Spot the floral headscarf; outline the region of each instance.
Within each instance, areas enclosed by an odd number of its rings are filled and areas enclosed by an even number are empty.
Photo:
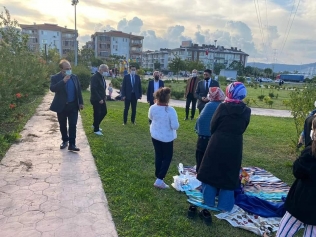
[[[224,101],[225,99],[225,95],[223,91],[218,87],[210,87],[209,90],[208,97],[209,101]]]
[[[247,93],[246,87],[245,87],[243,83],[239,82],[234,82],[227,86],[226,91],[226,95],[225,102],[239,103],[246,97]]]

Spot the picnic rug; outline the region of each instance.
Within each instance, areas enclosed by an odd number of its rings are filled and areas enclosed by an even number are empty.
[[[259,167],[243,167],[240,172],[240,177],[243,194],[243,196],[237,196],[234,207],[231,212],[226,212],[215,215],[218,219],[226,220],[234,227],[241,228],[252,232],[260,236],[266,235],[270,235],[278,230],[281,217],[284,213],[280,211],[288,192],[290,188],[287,184],[282,181],[269,172]],[[178,168],[179,170],[179,175],[173,177],[174,181],[171,185],[178,191],[185,192],[188,198],[187,201],[192,204],[202,208],[208,209],[212,211],[219,211],[217,208],[206,206],[203,201],[203,196],[199,189],[201,182],[196,179],[195,167],[185,167],[180,163]],[[269,211],[261,215],[256,214],[257,207],[250,202],[245,205],[241,205],[244,197],[257,201],[262,201],[264,207],[268,206]],[[271,217],[264,217],[264,215],[269,216]],[[237,201],[241,200],[239,204]],[[274,215],[270,213],[276,213]]]

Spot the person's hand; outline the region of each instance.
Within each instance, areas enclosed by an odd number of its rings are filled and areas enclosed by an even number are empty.
[[[206,97],[202,97],[202,101],[207,102],[209,101]]]
[[[63,79],[64,83],[65,83],[72,77],[70,75],[66,75]]]
[[[83,110],[84,107],[83,104],[80,104],[79,106],[80,110]]]
[[[100,100],[99,103],[102,104],[105,102],[102,100]]]

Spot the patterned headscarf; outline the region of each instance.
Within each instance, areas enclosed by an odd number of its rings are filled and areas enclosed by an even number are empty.
[[[243,83],[239,82],[234,82],[227,86],[226,91],[226,95],[225,102],[239,103],[246,97],[247,93],[246,87],[245,87]]]
[[[225,99],[225,95],[223,91],[218,87],[210,87],[209,90],[208,97],[209,101],[224,101]]]

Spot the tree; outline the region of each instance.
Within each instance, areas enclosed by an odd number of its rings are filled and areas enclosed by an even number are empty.
[[[99,67],[100,65],[104,63],[103,60],[102,60],[98,58],[93,58],[91,61],[91,66],[95,67]]]
[[[47,52],[45,52],[45,48],[41,50],[40,54],[42,58],[48,62],[48,63],[51,62],[57,63],[60,59],[60,55],[58,50],[54,47],[54,48],[49,47],[47,48],[46,49]]]
[[[180,57],[176,56],[176,57],[172,59],[168,66],[169,66],[169,68],[172,72],[177,73],[177,80],[178,78],[178,77],[180,70],[184,70],[186,65],[185,64],[185,63]]]
[[[95,59],[95,54],[94,50],[87,48],[82,48],[79,53],[79,56],[78,60],[79,64],[85,65],[86,66],[90,66],[92,61]]]
[[[254,68],[250,66],[246,66],[244,70],[244,72],[246,76],[250,76],[253,75],[254,69]]]
[[[214,74],[219,75],[220,74],[220,70],[223,69],[227,68],[226,67],[225,65],[220,63],[216,63],[214,66],[214,70],[213,68],[214,72]]]
[[[266,68],[265,67],[264,72],[266,75],[266,77],[270,77],[268,76],[272,75],[273,71],[271,68]]]
[[[114,68],[116,66],[117,68],[121,60],[125,59],[125,57],[124,56],[116,55],[111,55],[106,59],[106,63],[110,68]]]
[[[238,75],[241,76],[243,76],[244,72],[244,66],[240,63],[242,62],[238,61],[234,60],[229,66],[228,68],[232,70],[236,70]]]
[[[154,69],[156,70],[160,70],[161,66],[161,65],[157,60],[154,64]]]
[[[192,70],[197,69],[195,70],[200,71],[204,70],[205,67],[204,64],[199,61],[193,61],[185,60],[185,68],[186,70],[191,72]]]

